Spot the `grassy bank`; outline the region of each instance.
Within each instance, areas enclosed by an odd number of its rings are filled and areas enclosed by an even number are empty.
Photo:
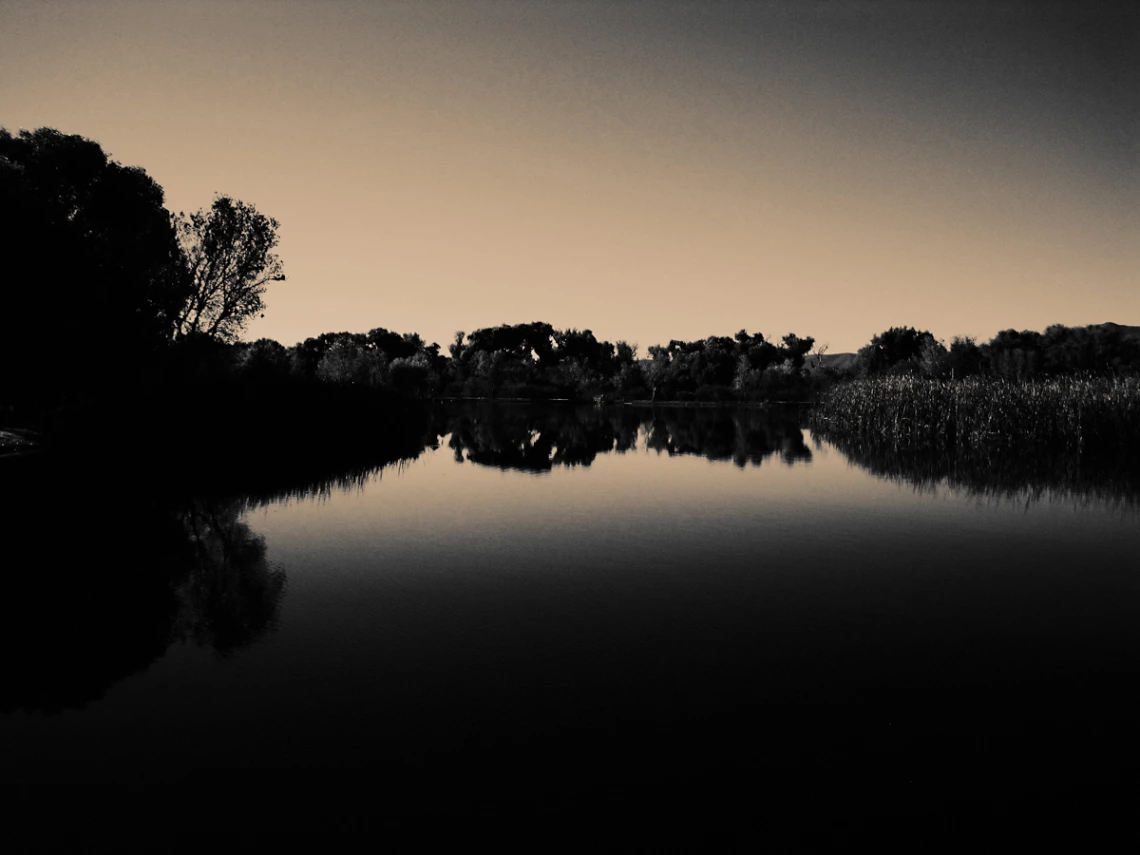
[[[1068,376],[1042,380],[1020,381],[976,377],[959,380],[938,380],[909,377],[885,377],[852,381],[826,390],[811,416],[812,429],[825,435],[885,443],[894,447],[932,450],[1026,448],[1035,450],[1109,454],[1132,450],[1140,440],[1140,378],[1111,378]]]

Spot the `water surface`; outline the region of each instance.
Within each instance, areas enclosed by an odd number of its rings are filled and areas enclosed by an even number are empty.
[[[937,479],[850,457],[800,427],[797,414],[736,411],[458,407],[437,411],[422,454],[399,464],[274,491],[166,502],[81,481],[33,493],[7,539],[19,546],[3,621],[11,664],[1,700],[0,743],[7,781],[176,783],[202,776],[278,769],[298,782],[361,774],[398,790],[406,802],[448,808],[490,801],[752,799],[759,792],[899,805],[1124,791],[1137,768],[1135,685],[1140,674],[1140,515],[1128,497],[1101,491]]]

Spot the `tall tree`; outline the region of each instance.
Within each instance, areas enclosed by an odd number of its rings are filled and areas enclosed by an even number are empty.
[[[223,195],[216,198],[210,208],[188,216],[180,213],[176,219],[179,242],[184,256],[185,274],[189,283],[190,295],[177,318],[174,334],[177,339],[200,334],[226,341],[237,340],[248,321],[264,309],[263,295],[269,282],[285,280],[281,262],[273,251],[278,243],[278,222],[262,214],[252,205]]]
[[[145,369],[156,349],[168,340],[174,318],[186,298],[185,284],[178,272],[179,249],[160,186],[140,168],[123,166],[110,159],[97,142],[49,128],[12,134],[0,127],[0,257],[4,261],[0,282],[0,398],[0,405],[25,403],[36,410],[88,392],[95,386],[126,382],[132,371]],[[99,353],[99,363],[91,363],[91,353]]]
[[[869,344],[860,349],[857,354],[857,364],[860,372],[864,374],[875,374],[908,368],[919,370],[918,362],[925,346],[929,343],[937,343],[930,331],[919,331],[912,327],[893,327],[874,336]]]

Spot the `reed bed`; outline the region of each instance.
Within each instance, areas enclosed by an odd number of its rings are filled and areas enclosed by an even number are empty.
[[[932,451],[1018,449],[1039,453],[1047,451],[1086,454],[1133,454],[1140,440],[1140,377],[1063,376],[1041,380],[1021,381],[975,377],[957,380],[891,377],[858,380],[827,389],[809,418],[813,430],[825,435],[889,444],[894,448]]]

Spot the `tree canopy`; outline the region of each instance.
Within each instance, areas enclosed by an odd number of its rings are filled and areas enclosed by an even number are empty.
[[[168,339],[173,320],[188,293],[178,267],[179,249],[160,186],[141,168],[123,166],[110,159],[97,142],[48,128],[14,134],[0,128],[0,252],[6,269],[3,284],[4,311],[0,312],[0,377],[11,401],[84,386],[92,351],[116,363],[117,376],[131,370],[130,355],[149,352]]]
[[[183,256],[184,272],[190,292],[176,319],[175,335],[180,338],[199,334],[236,342],[248,321],[264,309],[263,296],[268,282],[285,280],[281,261],[273,252],[278,242],[278,222],[258,212],[254,206],[223,195],[216,198],[210,208],[188,216],[180,213],[176,219],[179,243]]]

